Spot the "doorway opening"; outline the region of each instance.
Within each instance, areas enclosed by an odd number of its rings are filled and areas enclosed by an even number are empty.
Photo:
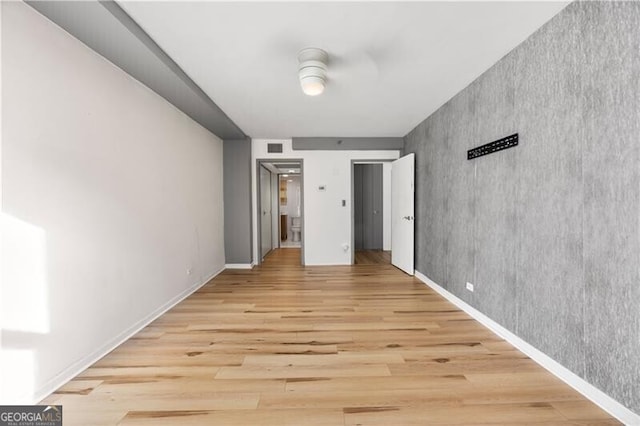
[[[302,231],[301,224],[301,207],[300,203],[301,195],[301,179],[299,173],[279,174],[279,204],[278,202],[280,224],[279,231],[279,248],[301,248],[301,235]]]
[[[352,245],[353,249],[352,264],[391,264],[391,161],[370,161],[352,161],[351,173],[352,177]]]
[[[288,160],[275,159],[267,160],[257,160],[258,171],[257,176],[258,205],[257,209],[259,216],[257,221],[258,229],[258,264],[263,263],[266,257],[272,257],[276,260],[283,258],[281,250],[287,250],[289,260],[292,253],[299,253],[300,265],[304,265],[304,238],[303,163],[302,159]]]

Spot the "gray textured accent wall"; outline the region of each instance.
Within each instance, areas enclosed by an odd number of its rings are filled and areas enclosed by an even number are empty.
[[[225,243],[225,263],[230,264],[248,264],[252,262],[252,228],[251,213],[252,209],[251,184],[251,138],[233,140],[224,140],[223,145],[224,219]]]
[[[574,2],[405,137],[405,152],[416,153],[416,269],[487,315],[637,413],[640,406],[640,3],[630,2]],[[516,132],[520,135],[520,146],[467,162],[466,150]],[[466,281],[475,283],[475,293],[464,290]]]

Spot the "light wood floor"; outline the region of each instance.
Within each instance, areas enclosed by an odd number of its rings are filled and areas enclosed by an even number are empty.
[[[355,264],[363,265],[367,264],[370,265],[374,264],[378,264],[382,265],[391,263],[391,251],[371,250],[356,250],[355,253]]]
[[[260,268],[225,272],[42,402],[63,404],[64,425],[444,425],[497,424],[564,425],[608,425],[619,424],[573,390],[418,281],[389,265],[360,265],[340,267],[299,267],[299,249],[281,249],[269,256]]]

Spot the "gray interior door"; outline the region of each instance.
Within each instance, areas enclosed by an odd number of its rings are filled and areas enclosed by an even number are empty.
[[[382,164],[354,164],[354,242],[356,250],[383,250],[383,168]]]

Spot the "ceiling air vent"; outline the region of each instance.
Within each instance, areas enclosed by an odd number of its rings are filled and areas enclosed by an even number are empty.
[[[280,143],[269,143],[267,147],[267,152],[270,153],[282,153],[283,151],[283,145]]]

